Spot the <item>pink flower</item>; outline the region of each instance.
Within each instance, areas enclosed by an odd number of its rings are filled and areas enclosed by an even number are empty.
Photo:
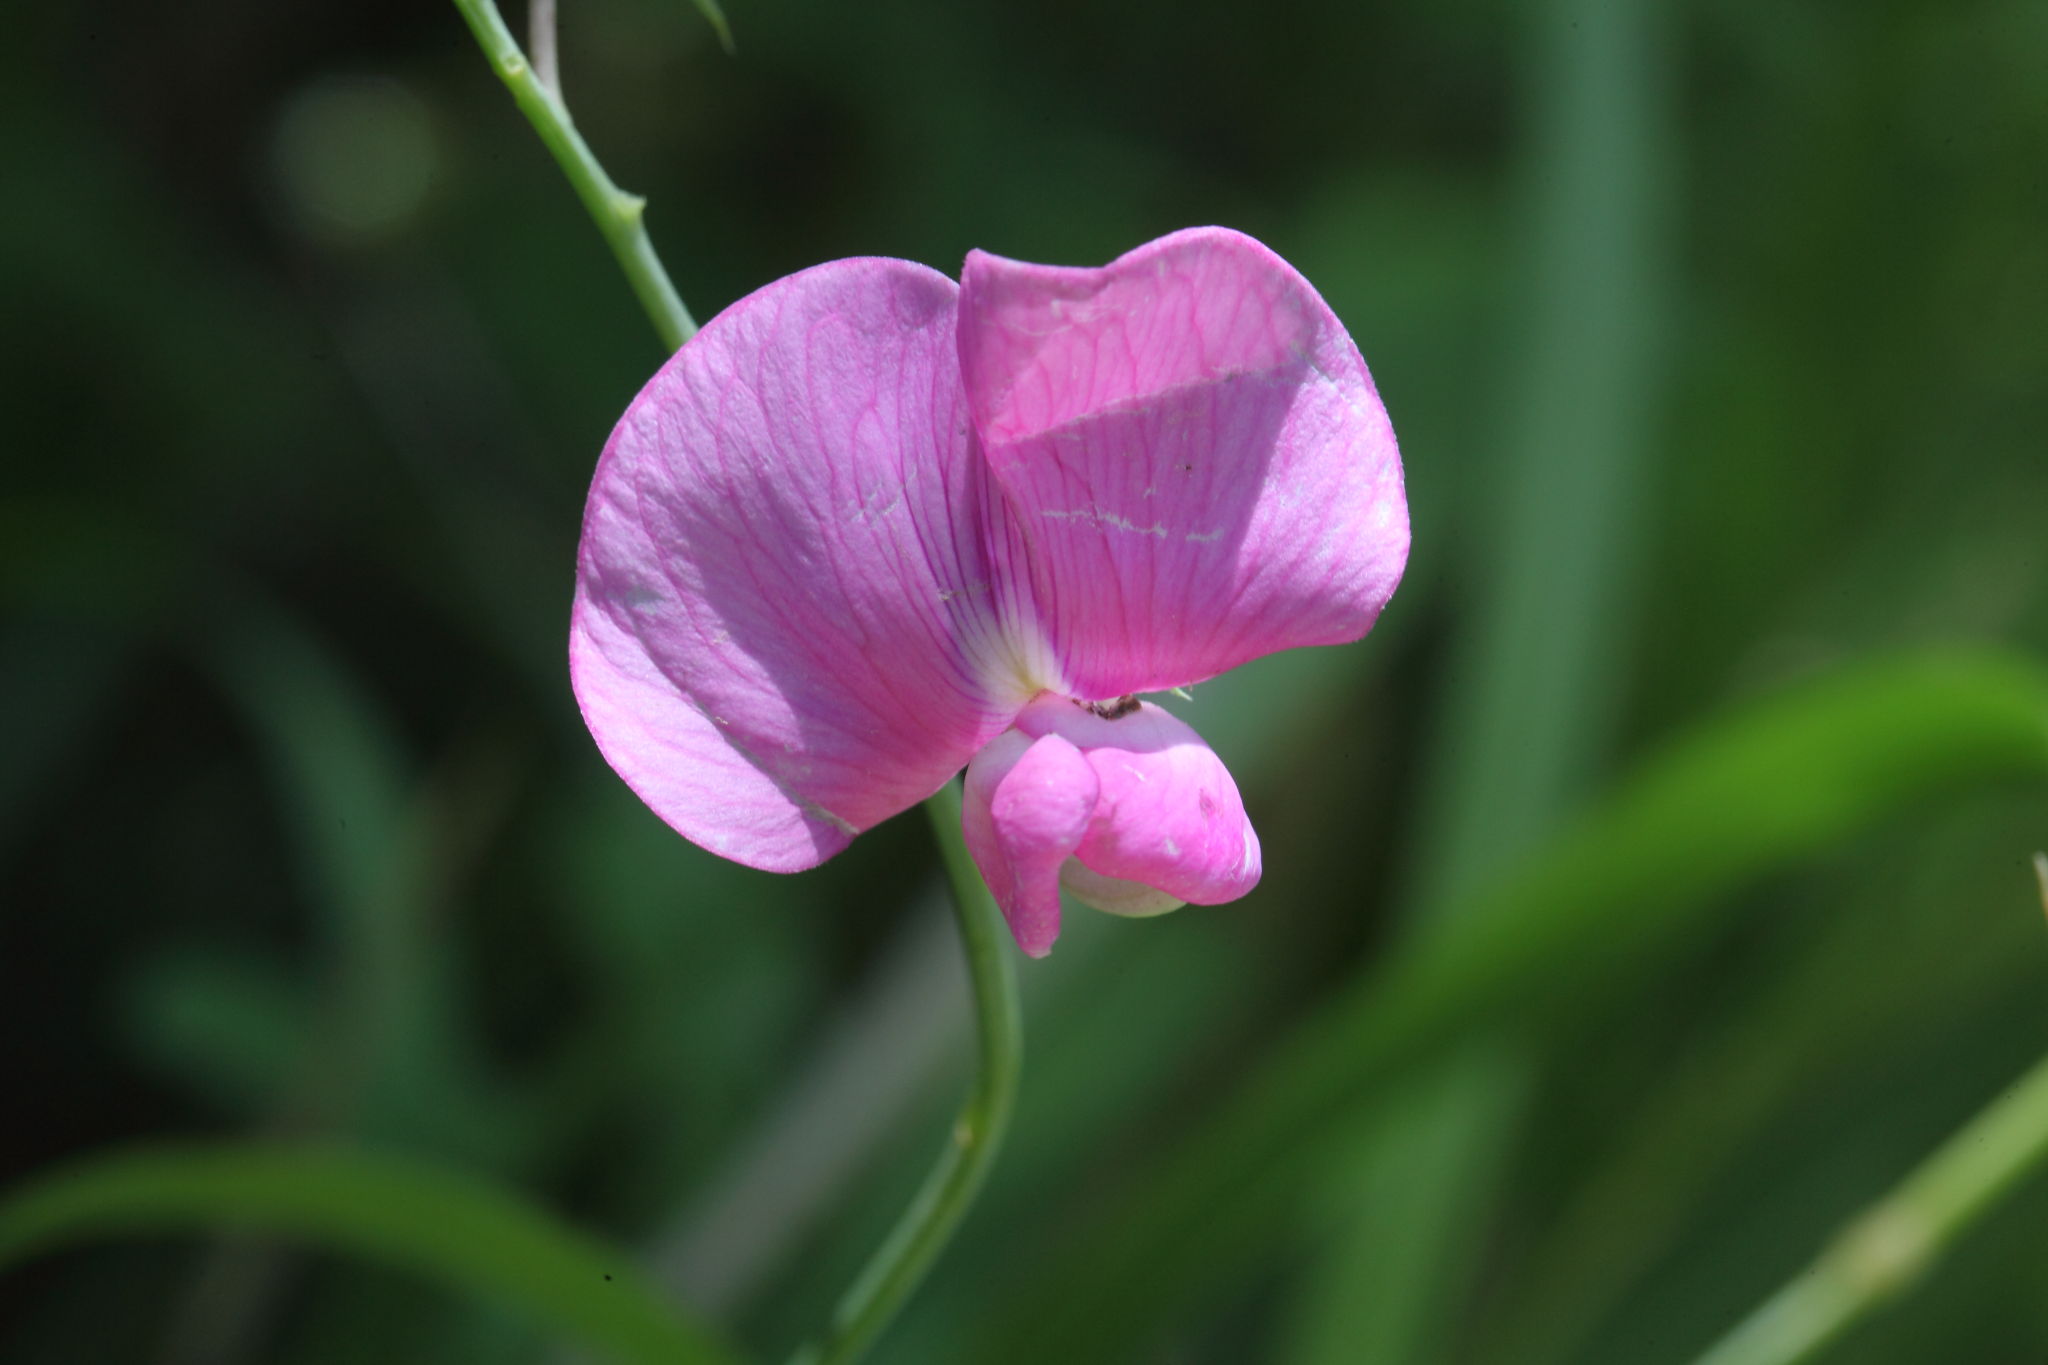
[[[1032,265],[972,252],[958,284],[920,265],[878,257],[830,262],[775,282],[724,310],[654,376],[621,418],[599,463],[585,514],[570,650],[573,681],[588,726],[610,764],[659,816],[705,849],[765,871],[800,871],[835,855],[858,833],[926,798],[967,765],[965,838],[1025,952],[1042,956],[1058,933],[1060,887],[1087,905],[1133,914],[1239,898],[1259,879],[1258,845],[1228,771],[1188,726],[1132,694],[1183,687],[1278,649],[1354,641],[1369,631],[1406,565],[1408,522],[1396,442],[1365,364],[1339,322],[1303,277],[1258,242],[1222,228],[1172,233],[1095,270]]]

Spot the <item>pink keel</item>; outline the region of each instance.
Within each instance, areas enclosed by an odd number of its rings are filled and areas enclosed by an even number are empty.
[[[1156,914],[1186,902],[1216,904],[1239,898],[1260,878],[1259,847],[1234,783],[1219,759],[1188,726],[1149,703],[1111,721],[1068,699],[1046,695],[1025,709],[1014,728],[989,745],[968,769],[963,825],[968,845],[1026,953],[1042,957],[1058,934],[1060,888],[1085,904],[1118,914]]]

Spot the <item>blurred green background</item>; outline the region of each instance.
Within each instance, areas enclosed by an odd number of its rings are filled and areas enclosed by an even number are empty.
[[[1368,357],[1402,438],[1417,538],[1408,581],[1365,644],[1259,662],[1177,704],[1237,773],[1266,846],[1267,881],[1243,904],[1130,923],[1077,911],[1051,960],[1024,966],[1029,1054],[1020,1114],[995,1183],[876,1361],[1647,1364],[1690,1360],[2048,1045],[2048,940],[2025,859],[2048,841],[2048,693],[2018,657],[2048,649],[2048,12],[2040,3],[1165,4],[735,3],[733,58],[683,0],[563,0],[563,84],[581,127],[618,182],[649,197],[649,228],[697,316],[819,259],[889,253],[954,270],[968,249],[1093,265],[1173,227],[1219,221],[1260,236],[1317,283]],[[900,818],[817,872],[784,879],[725,865],[671,835],[606,769],[578,723],[562,660],[582,492],[610,424],[661,356],[584,213],[445,3],[118,4],[19,9],[5,72],[0,689],[0,1175],[9,1184],[109,1145],[229,1135],[360,1144],[502,1187],[619,1246],[754,1358],[775,1359],[819,1323],[942,1139],[966,1060],[964,989],[923,822]],[[458,1293],[402,1267],[297,1238],[181,1231],[64,1247],[0,1279],[0,1358],[10,1362],[565,1362],[579,1357],[519,1300]],[[1914,1294],[1830,1358],[2033,1365],[2048,1357],[2048,1181],[2004,1202]]]

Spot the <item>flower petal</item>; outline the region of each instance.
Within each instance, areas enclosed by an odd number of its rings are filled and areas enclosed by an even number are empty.
[[[1059,932],[1061,870],[1086,836],[1097,804],[1099,781],[1091,764],[1073,744],[1056,734],[1034,740],[1013,729],[996,738],[969,766],[965,781],[962,822],[967,846],[1024,952],[1038,958],[1048,953]]]
[[[907,261],[864,259],[829,263],[773,283],[724,311],[667,363],[625,412],[600,461],[586,509],[571,640],[572,681],[590,729],[611,765],[672,827],[716,853],[766,870],[793,871],[830,858],[858,832],[928,796],[1003,728],[1037,686],[1023,681],[983,547],[986,521],[1001,515],[974,450],[958,376],[954,284]]]
[[[1209,227],[1164,236],[1097,270],[1038,266],[971,252],[963,272],[959,348],[970,408],[990,466],[1015,512],[1035,599],[1069,689],[1092,700],[1186,685],[1278,649],[1356,640],[1370,629],[1405,567],[1409,524],[1394,434],[1364,362],[1336,317],[1299,273],[1249,236]]]
[[[1042,697],[1019,716],[1016,727],[1042,745],[1061,737],[1079,748],[1098,781],[1098,793],[1086,834],[1073,851],[1090,877],[1069,868],[1066,888],[1082,902],[1113,913],[1149,914],[1172,908],[1174,903],[1219,904],[1239,898],[1256,886],[1261,874],[1260,848],[1235,784],[1219,757],[1179,718],[1147,702],[1112,720],[1064,699]]]

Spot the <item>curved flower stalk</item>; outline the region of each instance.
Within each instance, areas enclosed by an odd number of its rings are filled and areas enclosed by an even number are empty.
[[[1370,630],[1405,567],[1409,529],[1396,441],[1365,364],[1339,322],[1301,275],[1249,236],[1205,227],[1162,237],[1097,270],[1037,266],[972,252],[959,284],[915,263],[873,257],[832,262],[777,281],[724,310],[655,375],[620,420],[599,463],[586,511],[571,639],[572,679],[589,728],[610,763],[659,816],[706,849],[759,869],[794,872],[831,858],[859,833],[931,795],[966,766],[965,838],[1023,950],[1042,956],[1059,932],[1059,893],[1119,914],[1235,900],[1259,880],[1259,847],[1228,771],[1189,727],[1134,694],[1181,688],[1278,649],[1354,641]]]

